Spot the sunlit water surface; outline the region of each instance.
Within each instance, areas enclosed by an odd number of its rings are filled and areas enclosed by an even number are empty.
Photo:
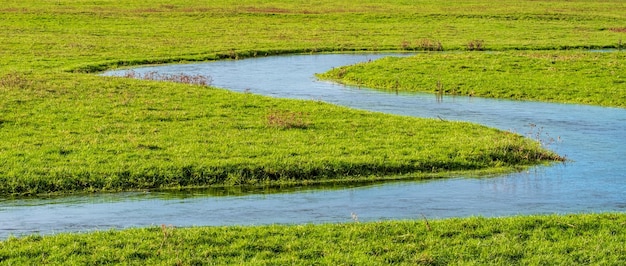
[[[111,194],[40,199],[0,200],[0,238],[35,233],[45,234],[69,231],[84,231],[157,225],[191,226],[198,225],[241,225],[349,222],[356,216],[361,221],[399,219],[459,217],[466,216],[504,216],[522,214],[576,213],[613,211],[622,212],[626,210],[626,109],[597,107],[591,106],[446,96],[439,98],[431,94],[396,94],[317,81],[313,75],[335,67],[378,58],[381,54],[349,55],[341,54],[281,56],[194,64],[147,67],[134,69],[139,73],[154,71],[165,74],[209,75],[213,80],[212,85],[236,91],[267,95],[275,97],[317,100],[355,108],[403,115],[469,121],[533,136],[538,134],[557,152],[568,157],[571,162],[545,167],[536,167],[528,171],[487,178],[462,177],[432,181],[398,182],[333,189],[294,188],[282,193],[263,190],[231,194],[217,191],[177,193],[154,192]],[[104,75],[123,75],[126,71],[110,71]]]

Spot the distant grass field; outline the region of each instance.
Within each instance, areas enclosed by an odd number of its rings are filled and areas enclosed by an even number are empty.
[[[443,94],[557,102],[589,104],[626,108],[626,51],[600,52],[586,51],[508,51],[503,52],[435,53],[427,53],[407,58],[387,58],[357,65],[337,68],[317,76],[321,78],[334,80],[342,83],[392,91],[429,92]]]
[[[268,53],[298,51],[306,52],[329,51],[413,49],[424,39],[439,40],[445,50],[466,50],[469,42],[482,39],[485,50],[519,49],[616,48],[621,40],[625,42],[624,21],[625,8],[623,1],[518,1],[514,4],[502,3],[498,5],[483,0],[465,1],[421,1],[417,3],[404,1],[314,1],[217,1],[203,2],[146,0],[56,1],[5,1],[1,9],[3,33],[0,37],[0,72],[17,71],[53,72],[78,69],[89,70],[99,65],[134,64],[145,62],[196,60],[244,55],[264,55]]]
[[[234,264],[257,265],[391,265],[612,265],[621,265],[626,259],[626,249],[623,244],[626,240],[626,214],[582,214],[563,216],[532,216],[501,218],[471,218],[436,220],[392,221],[342,224],[241,227],[240,226],[179,228],[168,226],[77,234],[60,234],[52,236],[31,236],[17,239],[13,238],[0,242],[0,264],[11,265],[31,265],[35,264],[64,265],[124,264],[131,265],[230,265]]]

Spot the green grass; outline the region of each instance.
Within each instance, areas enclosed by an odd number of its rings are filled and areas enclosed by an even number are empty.
[[[73,234],[64,233],[52,236],[32,236],[20,238],[13,238],[0,242],[0,265],[31,265],[35,264],[62,265],[128,264],[133,265],[233,265],[284,265],[288,264],[325,265],[505,265],[622,265],[626,259],[626,214],[582,214],[562,216],[532,216],[501,218],[460,218],[440,220],[424,220],[312,225],[277,225],[245,227],[241,226],[177,228],[168,226]]]
[[[0,169],[0,195],[32,195],[36,194],[251,184],[341,182],[390,177],[425,178],[444,175],[449,171],[502,172],[561,158],[516,135],[470,124],[393,116],[350,110],[320,103],[273,99],[247,94],[232,93],[208,87],[99,77],[88,73],[114,67],[148,63],[181,62],[270,55],[291,52],[413,50],[426,39],[439,41],[445,50],[466,51],[468,42],[479,39],[487,50],[615,47],[622,36],[624,5],[617,2],[524,2],[514,7],[494,5],[485,1],[437,3],[424,1],[418,9],[415,4],[399,1],[377,2],[324,1],[314,4],[299,2],[216,1],[201,3],[126,0],[122,1],[11,1],[1,8],[3,34],[0,38]]]
[[[429,177],[448,171],[470,170],[475,171],[514,169],[551,160],[561,160],[556,154],[543,150],[541,144],[517,135],[472,124],[395,116],[352,110],[319,102],[284,100],[224,91],[204,86],[60,73],[55,79],[47,80],[54,75],[9,75],[16,85],[0,87],[5,97],[0,134],[0,159],[3,163],[0,169],[0,195],[92,191],[110,191],[216,185],[253,185],[292,182],[319,182],[333,180],[354,180],[376,176],[403,175]]]
[[[469,41],[482,39],[486,49],[550,49],[616,47],[626,35],[618,30],[626,27],[623,22],[626,9],[622,1],[520,1],[514,5],[506,4],[496,5],[484,0],[464,1],[423,1],[418,4],[408,1],[317,1],[313,4],[305,1],[214,1],[210,2],[113,0],[91,1],[31,1],[7,1],[0,10],[3,19],[0,23],[4,33],[0,38],[0,69],[26,71],[92,69],[96,66],[184,60],[201,60],[223,56],[248,55],[295,51],[390,50],[412,48],[425,38],[441,41],[444,50],[465,50]]]
[[[484,97],[502,98],[588,104],[626,108],[626,52],[549,51],[510,51],[504,52],[439,53],[426,53],[407,58],[387,58],[351,66],[336,68],[318,76],[322,78],[335,80],[347,84],[371,87],[392,91],[427,92]]]

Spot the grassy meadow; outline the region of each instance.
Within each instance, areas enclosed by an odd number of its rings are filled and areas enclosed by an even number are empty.
[[[317,76],[321,78],[335,80],[342,83],[392,91],[427,92],[442,94],[543,101],[599,105],[626,108],[626,52],[550,51],[502,51],[500,52],[427,53],[407,58],[386,58],[356,65],[336,68]]]
[[[283,100],[224,91],[204,86],[99,77],[104,83],[85,74],[64,74],[76,84],[71,90],[52,81],[28,79],[28,85],[5,88],[2,94],[14,99],[4,106],[12,112],[4,116],[0,159],[4,162],[0,172],[0,195],[34,195],[46,193],[114,191],[162,188],[195,187],[213,185],[265,185],[309,182],[309,183],[378,178],[389,176],[433,177],[449,171],[506,171],[552,160],[562,160],[559,156],[542,148],[538,142],[514,134],[467,123],[403,117],[352,110],[319,102]],[[27,79],[19,75],[16,79]]]
[[[424,44],[424,39],[439,40],[445,50],[465,51],[468,44],[481,40],[481,49],[512,50],[616,47],[623,35],[621,21],[623,6],[617,3],[563,2],[522,2],[514,7],[493,5],[483,1],[438,3],[426,1],[418,5],[399,1],[350,3],[331,1],[308,4],[302,2],[214,1],[207,3],[140,1],[15,1],[3,5],[1,26],[5,32],[0,43],[0,107],[0,195],[31,195],[55,193],[136,190],[142,189],[277,183],[328,182],[389,177],[424,178],[438,176],[447,171],[502,172],[562,158],[519,136],[474,125],[359,112],[320,103],[277,100],[253,95],[232,93],[210,87],[131,80],[96,76],[95,71],[136,64],[231,59],[295,52],[409,50]],[[453,80],[441,80],[445,85]]]
[[[285,100],[232,92],[210,86],[96,76],[98,71],[141,64],[172,63],[252,57],[291,53],[444,50],[452,53],[426,54],[403,60],[388,59],[370,64],[384,68],[370,73],[372,86],[386,88],[383,71],[394,65],[395,81],[402,89],[552,101],[624,107],[623,53],[586,53],[586,49],[621,48],[626,38],[626,3],[618,0],[531,1],[497,2],[480,0],[460,1],[312,1],[53,0],[9,0],[0,7],[0,197],[166,188],[340,182],[393,178],[433,178],[455,173],[489,173],[518,170],[528,166],[564,160],[535,141],[512,133],[467,123],[415,118],[360,111],[313,101]],[[170,226],[113,231],[14,238],[0,241],[0,264],[229,264],[618,264],[625,262],[624,214],[585,214],[568,216],[537,216],[502,218],[474,218],[318,225],[174,228]],[[483,70],[494,75],[498,63],[507,71],[493,77],[496,82],[484,92],[475,87],[494,82],[477,75],[461,84],[459,80]],[[504,92],[492,89],[510,77],[540,72]],[[406,76],[400,77],[404,70],[420,71],[429,78],[420,84]],[[569,70],[583,74],[570,81]],[[471,50],[490,50],[486,54]]]
[[[13,265],[91,265],[114,264],[137,265],[366,265],[589,265],[621,265],[626,259],[626,250],[623,245],[626,240],[626,214],[585,214],[562,216],[525,216],[501,218],[460,218],[441,220],[385,221],[381,222],[310,225],[274,225],[250,227],[233,226],[177,228],[165,225],[119,231],[102,231],[83,234],[60,234],[53,236],[33,236],[9,239],[0,243],[0,264]]]

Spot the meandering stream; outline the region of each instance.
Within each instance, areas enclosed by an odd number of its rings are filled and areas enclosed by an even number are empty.
[[[45,234],[68,231],[80,231],[166,224],[175,226],[212,225],[252,225],[278,223],[307,223],[350,222],[355,214],[360,221],[395,219],[421,219],[422,215],[430,219],[476,215],[495,216],[530,214],[626,211],[626,109],[577,105],[445,96],[441,99],[431,94],[396,94],[317,81],[314,74],[336,67],[377,58],[383,55],[322,54],[281,56],[193,64],[146,67],[134,69],[139,73],[154,71],[173,74],[180,73],[210,75],[213,79],[212,85],[236,91],[267,95],[276,97],[318,100],[349,107],[402,115],[469,121],[529,135],[560,139],[550,144],[550,148],[569,158],[571,162],[545,167],[535,167],[529,171],[487,178],[460,177],[442,180],[411,182],[396,182],[356,187],[327,189],[296,188],[278,193],[263,190],[232,194],[222,191],[175,193],[154,192],[138,193],[102,194],[41,199],[0,200],[0,239],[13,235],[37,233]],[[104,75],[121,75],[125,71],[110,71]]]

